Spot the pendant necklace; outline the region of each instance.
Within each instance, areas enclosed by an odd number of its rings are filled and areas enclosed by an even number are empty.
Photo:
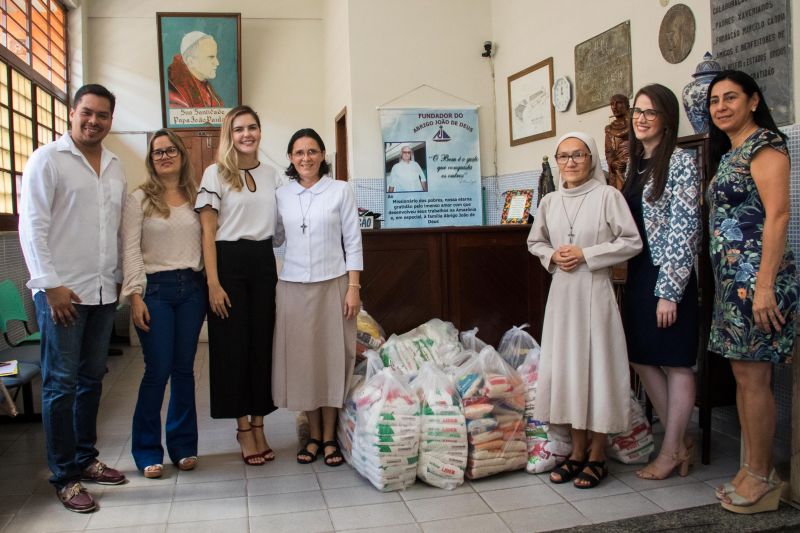
[[[571,221],[567,211],[564,200],[564,196],[562,194],[561,199],[562,207],[564,211],[569,227],[569,234],[568,232],[569,243],[572,244],[575,236],[573,229],[574,224],[585,200],[588,195],[588,192],[582,195],[583,197],[576,211],[574,216]]]
[[[306,223],[306,218],[309,213],[314,197],[312,192],[311,198],[306,209],[303,209],[302,197],[303,195],[298,196],[302,218],[302,224],[300,227],[304,235],[308,226]]]
[[[648,171],[650,167],[649,159],[645,160],[647,159],[641,158],[637,165],[637,175],[641,175]],[[641,169],[641,165],[642,161],[647,161],[647,163],[645,163],[644,169]]]

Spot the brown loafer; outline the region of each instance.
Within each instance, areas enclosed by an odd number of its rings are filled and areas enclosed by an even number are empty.
[[[107,485],[118,485],[124,483],[126,480],[125,475],[115,469],[109,467],[104,463],[100,461],[95,461],[93,464],[81,472],[82,481],[89,481],[100,484]]]
[[[72,481],[61,489],[57,489],[57,496],[67,510],[79,513],[86,513],[94,511],[97,506],[90,493],[77,481]]]

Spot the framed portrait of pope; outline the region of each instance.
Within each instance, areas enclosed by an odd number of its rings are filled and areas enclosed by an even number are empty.
[[[226,113],[241,102],[241,78],[240,13],[157,13],[158,45],[163,126],[176,129],[203,129],[220,127]]]

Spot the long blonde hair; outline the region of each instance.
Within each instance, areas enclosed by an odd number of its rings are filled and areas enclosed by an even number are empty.
[[[243,115],[252,114],[260,130],[261,124],[258,115],[252,108],[246,105],[241,105],[232,109],[225,115],[222,127],[219,146],[217,156],[217,168],[220,176],[223,181],[228,183],[234,190],[240,191],[244,184],[240,173],[238,153],[234,146],[232,136],[233,123],[236,118]]]
[[[140,187],[145,194],[142,204],[144,216],[149,217],[155,214],[168,219],[170,215],[170,209],[164,197],[165,187],[156,171],[151,154],[155,140],[160,137],[167,137],[178,150],[181,157],[181,162],[178,189],[187,199],[190,205],[194,204],[197,193],[193,170],[187,149],[179,136],[169,129],[159,129],[151,138],[148,144],[148,152],[145,163],[148,172],[144,183]]]

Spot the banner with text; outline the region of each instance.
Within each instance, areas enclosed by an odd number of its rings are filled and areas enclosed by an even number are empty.
[[[384,156],[385,194],[385,227],[395,228],[482,225],[482,207],[478,118],[477,109],[404,109],[380,109]]]

